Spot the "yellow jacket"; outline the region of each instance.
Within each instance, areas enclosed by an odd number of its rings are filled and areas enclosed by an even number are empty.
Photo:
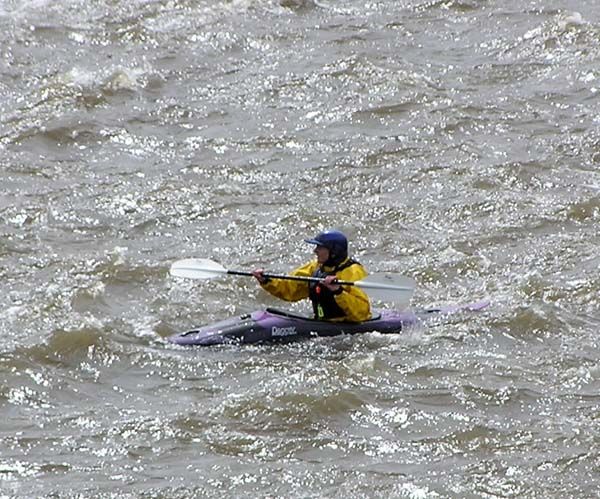
[[[370,319],[371,315],[369,298],[361,289],[355,286],[343,286],[343,292],[335,296],[335,301],[344,313],[344,317],[332,319],[330,320],[339,321],[360,322]],[[295,302],[309,297],[309,286],[307,282],[272,279],[261,285],[266,291],[275,296],[286,301]],[[364,279],[368,274],[362,265],[355,263],[335,273],[338,280],[357,281]],[[292,271],[289,275],[311,277],[320,264],[314,260]],[[335,268],[323,266],[322,270],[331,274]],[[347,260],[338,265],[342,267]]]

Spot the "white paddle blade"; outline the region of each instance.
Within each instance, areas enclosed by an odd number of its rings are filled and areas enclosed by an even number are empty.
[[[210,279],[228,272],[225,268],[216,262],[206,259],[183,259],[175,262],[171,265],[170,272],[171,276],[178,277],[196,279]]]
[[[392,274],[373,274],[361,281],[356,282],[356,285],[365,291],[372,300],[386,302],[391,302],[400,308],[404,308],[408,307],[416,286],[416,282],[411,278],[404,276]]]

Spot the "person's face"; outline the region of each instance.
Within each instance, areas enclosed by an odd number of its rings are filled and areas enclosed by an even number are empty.
[[[315,255],[316,253],[318,264],[322,264],[326,263],[329,258],[329,251],[326,247],[317,245],[314,250]]]

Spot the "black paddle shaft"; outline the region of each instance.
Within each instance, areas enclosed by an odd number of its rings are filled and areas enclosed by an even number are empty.
[[[268,279],[276,279],[307,282],[321,282],[324,280],[322,278],[301,276],[296,276],[280,274],[272,274],[264,273],[263,276]],[[227,270],[227,274],[231,275],[246,276],[252,276],[254,275],[250,272],[231,270]],[[341,285],[355,285],[354,281],[340,281],[336,280],[335,283]]]

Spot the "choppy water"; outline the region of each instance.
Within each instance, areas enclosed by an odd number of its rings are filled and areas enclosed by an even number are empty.
[[[599,223],[600,219],[600,3],[593,1],[489,1],[131,0],[0,0],[0,276],[3,290],[0,317],[0,497],[384,497],[388,498],[473,497],[599,497],[600,489]],[[179,349],[163,341],[168,334],[278,302],[260,292],[249,278],[186,283],[168,277],[170,262],[190,256],[211,258],[233,268],[285,271],[311,256],[301,239],[332,225],[349,233],[354,254],[373,271],[399,271],[418,280],[415,307],[490,298],[493,304],[485,313],[452,317],[429,328],[394,337],[371,334],[273,346]]]

